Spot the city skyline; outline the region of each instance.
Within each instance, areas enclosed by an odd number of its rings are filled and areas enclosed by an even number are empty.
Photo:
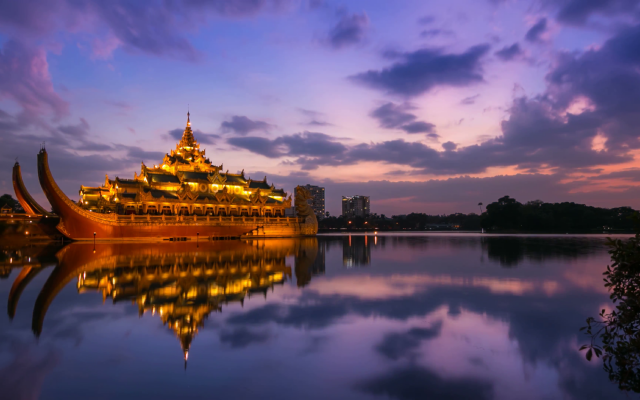
[[[57,0],[4,3],[0,8],[0,193],[12,193],[11,167],[18,156],[26,185],[39,202],[47,204],[37,182],[36,153],[45,141],[52,170],[66,194],[76,201],[81,184],[99,185],[107,174],[130,179],[143,161],[148,165],[158,164],[179,138],[189,108],[195,135],[212,162],[257,180],[267,176],[290,194],[300,181],[326,188],[326,211],[339,216],[341,196],[368,195],[377,214],[477,212],[477,202],[488,204],[507,194],[521,202],[539,199],[548,202],[572,201],[600,207],[640,206],[638,154],[638,121],[640,76],[637,46],[640,36],[636,2],[608,1],[589,5],[573,0],[553,2],[478,1],[429,2],[335,1],[231,1],[113,2],[108,8],[102,2]]]

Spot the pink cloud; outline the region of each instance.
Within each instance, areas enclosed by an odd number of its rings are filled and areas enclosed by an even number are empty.
[[[0,98],[10,98],[19,104],[27,116],[39,116],[51,111],[57,119],[69,113],[69,104],[54,91],[45,51],[42,47],[31,47],[21,42],[11,40],[6,42],[0,54]]]

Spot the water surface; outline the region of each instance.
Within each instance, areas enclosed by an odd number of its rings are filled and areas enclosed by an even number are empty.
[[[601,277],[609,259],[603,236],[500,236],[452,234],[329,235],[308,239],[131,244],[76,244],[5,249],[0,286],[0,301],[5,312],[0,318],[0,397],[10,399],[177,399],[248,398],[313,399],[608,399],[627,398],[608,380],[599,360],[588,363],[577,349],[585,340],[577,330],[609,302]]]

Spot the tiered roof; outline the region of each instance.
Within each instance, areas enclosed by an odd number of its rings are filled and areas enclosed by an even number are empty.
[[[250,202],[253,195],[267,196],[266,204],[282,204],[287,195],[284,190],[275,188],[273,184],[269,184],[266,177],[262,180],[255,180],[245,177],[244,170],[236,174],[222,171],[223,165],[213,165],[205,155],[205,149],[201,150],[199,144],[193,134],[190,119],[190,113],[187,113],[187,123],[182,136],[175,149],[165,155],[161,164],[148,167],[142,162],[140,174],[134,174],[134,179],[124,179],[117,177],[113,179],[105,178],[105,184],[101,187],[81,187],[82,204],[89,208],[95,206],[99,198],[112,202],[133,201],[136,197],[136,193],[149,194],[151,198],[178,199],[180,190],[187,188],[196,192],[199,199],[215,199],[215,192],[199,192],[200,184],[217,185],[218,193],[226,190],[225,186],[235,190],[230,190],[228,194],[240,201]]]

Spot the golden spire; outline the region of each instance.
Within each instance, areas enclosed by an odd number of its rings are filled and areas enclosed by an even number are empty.
[[[185,130],[184,130],[182,138],[179,144],[180,149],[181,148],[186,147],[194,147],[195,141],[192,131],[190,120],[190,112],[188,112],[187,115],[187,124]]]

